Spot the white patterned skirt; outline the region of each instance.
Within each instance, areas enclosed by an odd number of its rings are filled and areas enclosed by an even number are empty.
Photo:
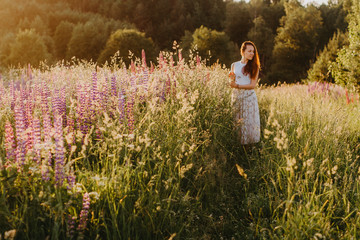
[[[258,103],[256,94],[254,90],[237,89],[233,89],[232,98],[232,104],[234,112],[234,118],[236,129],[239,135],[240,139],[240,143],[243,145],[260,142],[260,120]]]

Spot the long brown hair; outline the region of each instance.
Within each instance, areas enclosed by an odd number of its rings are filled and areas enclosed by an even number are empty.
[[[252,45],[254,48],[254,54],[253,59],[248,61],[244,68],[244,74],[250,74],[250,78],[253,79],[255,78],[257,74],[260,69],[260,62],[258,52],[256,47],[254,43],[250,41],[246,41],[242,43],[241,48],[241,55],[244,56],[244,53],[248,45]]]

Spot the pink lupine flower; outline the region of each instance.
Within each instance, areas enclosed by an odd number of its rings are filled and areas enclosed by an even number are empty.
[[[348,105],[350,102],[348,91],[347,89],[346,92],[346,101]]]
[[[8,162],[9,162],[16,159],[15,151],[16,147],[16,144],[14,136],[14,131],[9,121],[8,120],[5,124],[5,139],[4,143],[6,152],[6,157]]]
[[[198,67],[199,67],[201,63],[200,62],[200,58],[197,54],[196,58],[196,62]]]
[[[169,63],[172,68],[174,66],[174,62],[173,57],[171,54]]]
[[[32,122],[32,136],[34,147],[33,146],[34,154],[34,161],[38,163],[39,164],[41,159],[40,150],[38,147],[38,146],[41,142],[41,129],[40,120],[36,117],[35,117]]]
[[[179,62],[182,63],[183,57],[182,56],[182,52],[180,48],[178,51],[178,54]]]
[[[86,228],[88,215],[89,214],[90,204],[90,198],[88,193],[84,193],[83,198],[83,204],[82,209],[80,213],[80,221],[77,229],[80,233],[79,234],[80,236],[78,237],[83,238],[83,233]]]
[[[142,49],[142,67],[145,68],[147,67],[146,60],[145,51],[146,50]]]
[[[160,52],[159,55],[159,67],[162,69],[164,67],[165,63],[162,52]]]
[[[132,73],[136,73],[136,68],[134,63],[132,59],[131,61],[131,65],[130,69]]]

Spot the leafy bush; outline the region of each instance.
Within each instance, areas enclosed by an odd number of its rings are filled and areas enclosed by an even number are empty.
[[[75,25],[69,22],[65,21],[60,23],[57,27],[54,35],[54,39],[56,56],[59,59],[65,59],[68,48],[68,45],[72,36],[72,33]]]
[[[15,39],[14,43],[10,44],[10,54],[6,60],[7,64],[12,65],[18,66],[18,64],[22,66],[30,64],[36,67],[39,66],[40,62],[46,60],[50,60],[51,56],[49,53],[44,41],[42,37],[33,30],[25,30],[23,31],[19,31]]]
[[[349,24],[348,28],[349,32],[349,45],[344,47],[339,51],[338,56],[335,63],[331,64],[331,71],[336,83],[346,86],[350,88],[355,88],[360,89],[360,54],[359,56],[360,48],[360,37],[359,33],[360,29],[360,0],[352,0],[352,6],[351,11],[349,15]]]
[[[329,41],[328,43],[318,56],[315,62],[309,70],[308,73],[308,80],[315,82],[334,82],[334,78],[333,78],[329,69],[331,63],[336,61],[337,56],[338,52],[344,45],[348,45],[348,39],[347,35],[338,31]]]
[[[157,53],[156,48],[151,38],[146,38],[145,34],[133,29],[125,29],[123,30],[118,30],[111,35],[108,40],[104,49],[101,53],[97,61],[100,63],[105,63],[105,61],[109,61],[112,56],[117,52],[119,52],[118,58],[119,57],[128,65],[130,64],[129,51],[131,51],[134,55],[134,56],[139,58],[141,57],[142,49],[144,49],[146,53],[148,61],[152,61],[155,62]]]
[[[191,38],[189,34],[183,38],[183,46],[185,50],[190,49],[195,49],[198,53],[203,59],[208,59],[210,64],[214,63],[219,62],[228,66],[240,55],[239,51],[233,42],[231,42],[228,36],[223,32],[216,31],[203,26],[195,30],[192,36],[191,46],[185,45],[189,43]]]

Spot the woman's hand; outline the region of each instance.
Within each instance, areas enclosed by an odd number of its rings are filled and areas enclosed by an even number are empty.
[[[236,82],[234,80],[230,82],[230,87],[233,88],[238,88],[238,84],[236,84]]]
[[[229,78],[233,81],[235,81],[235,73],[231,71],[230,71],[228,75]]]

